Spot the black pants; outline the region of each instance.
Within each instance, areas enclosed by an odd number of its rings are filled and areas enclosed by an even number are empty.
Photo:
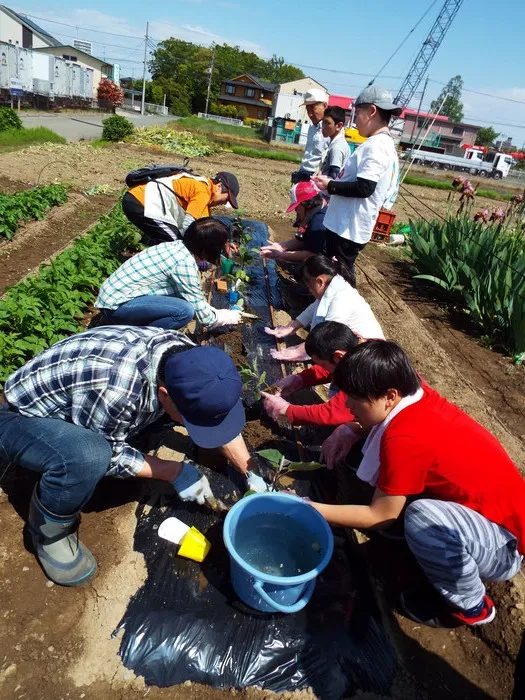
[[[337,234],[331,231],[327,231],[326,236],[326,247],[328,257],[336,257],[338,260],[346,265],[350,273],[350,281],[353,287],[356,287],[355,268],[355,261],[359,253],[362,251],[366,244],[359,244],[343,238]]]
[[[132,223],[143,232],[142,242],[149,246],[164,242],[171,242],[183,238],[180,230],[174,225],[149,218],[144,215],[144,206],[128,191],[124,196],[122,202],[123,212],[129,220]]]

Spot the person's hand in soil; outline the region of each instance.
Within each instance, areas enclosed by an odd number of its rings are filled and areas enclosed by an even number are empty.
[[[271,242],[264,246],[261,246],[260,253],[261,257],[268,258],[278,258],[280,253],[283,253],[284,251],[283,245],[277,242]]]
[[[286,325],[280,325],[273,329],[266,327],[264,329],[266,333],[273,336],[277,338],[284,338],[289,336],[295,334],[298,329],[303,325],[296,321],[292,321]]]
[[[263,397],[263,404],[264,408],[272,420],[277,421],[281,418],[286,416],[288,408],[291,404],[279,395],[272,395],[265,392],[261,392],[261,396]]]
[[[333,433],[323,442],[321,450],[320,461],[325,463],[330,471],[336,464],[344,459],[351,449],[362,437],[361,427],[356,423],[342,425],[335,429]]]
[[[303,380],[300,374],[292,374],[283,378],[275,383],[275,386],[279,388],[282,396],[287,396],[290,394],[303,388]]]
[[[184,462],[180,474],[172,483],[182,501],[191,501],[203,505],[207,499],[213,499],[214,497],[207,478],[201,474],[195,466],[187,462]]]
[[[216,315],[216,320],[214,324],[212,324],[211,328],[217,328],[230,325],[236,325],[240,323],[242,319],[240,311],[233,310],[229,309],[215,309]]]
[[[310,358],[306,352],[304,342],[299,345],[295,346],[283,349],[284,350],[271,349],[270,352],[271,357],[276,360],[293,361],[299,362],[304,361],[308,361]]]
[[[311,178],[311,182],[322,192],[326,192],[328,185],[332,178],[322,175],[318,175]]]
[[[262,477],[255,473],[250,471],[251,472],[247,472],[247,482],[248,490],[253,491],[257,493],[263,493],[269,490],[269,486],[265,480]]]

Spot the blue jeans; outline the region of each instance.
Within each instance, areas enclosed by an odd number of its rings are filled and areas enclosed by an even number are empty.
[[[10,410],[5,406],[0,406],[0,462],[9,462],[42,474],[39,486],[39,497],[43,506],[56,515],[70,515],[76,513],[90,499],[97,484],[105,475],[109,469],[112,451],[108,441],[99,434],[59,419],[49,418],[26,417]]]
[[[137,297],[121,304],[116,310],[105,310],[105,324],[115,323],[119,325],[150,326],[174,330],[182,328],[194,318],[194,309],[191,303],[183,299],[172,296],[160,296],[146,295]]]

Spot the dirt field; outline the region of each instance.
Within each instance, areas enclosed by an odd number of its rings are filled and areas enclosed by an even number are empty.
[[[100,572],[87,588],[67,590],[48,584],[32,555],[24,548],[21,535],[33,482],[31,476],[11,469],[0,475],[0,591],[4,623],[0,629],[0,697],[45,699],[100,698],[199,698],[214,700],[225,693],[190,684],[170,689],[148,688],[123,667],[117,655],[119,640],[110,638],[130,599],[143,582],[146,574],[143,559],[133,548],[136,503],[147,498],[158,499],[160,487],[136,482],[103,482],[83,515],[82,537],[98,558]],[[376,313],[387,335],[403,343],[426,380],[495,433],[521,469],[525,471],[525,373],[503,356],[479,345],[474,334],[439,301],[427,298],[412,283],[405,268],[379,247],[369,249],[359,262],[358,285]],[[524,577],[518,577],[511,583],[490,587],[498,609],[496,621],[477,632],[432,630],[417,626],[397,614],[389,621],[406,671],[399,674],[391,696],[397,698],[492,698],[509,700],[512,696],[514,664],[522,642],[525,619]],[[84,144],[42,147],[0,156],[1,173],[12,176],[13,182],[0,181],[0,191],[13,191],[27,185],[67,182],[74,188],[68,204],[53,212],[49,220],[26,225],[12,243],[0,245],[0,288],[13,283],[44,259],[58,251],[110,207],[128,170],[153,162],[180,162],[177,157],[125,147],[95,150]],[[294,168],[292,164],[250,159],[224,153],[214,158],[195,160],[192,166],[206,176],[223,169],[237,173],[241,186],[240,203],[250,216],[269,222],[281,239],[291,234],[290,217],[283,214],[288,202],[289,174]],[[393,588],[403,580],[404,554],[390,544],[362,539],[360,545],[389,616]],[[448,192],[407,187],[441,213],[446,213]],[[113,194],[86,198],[80,193],[94,185],[108,185]],[[271,693],[250,689],[233,693],[249,700],[269,698]],[[414,215],[401,199],[395,211],[402,221]],[[249,429],[261,439],[265,427],[254,422]]]

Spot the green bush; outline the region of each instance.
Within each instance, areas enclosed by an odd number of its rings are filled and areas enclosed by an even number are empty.
[[[262,120],[251,118],[245,118],[244,121],[244,125],[252,127],[250,128],[260,129],[265,124],[264,120]]]
[[[456,298],[461,298],[467,312],[473,320],[483,328],[485,334],[490,335],[514,353],[525,350],[525,241],[522,234],[505,229],[499,224],[486,225],[464,218],[454,218],[443,222],[436,220],[429,223],[422,221],[412,222],[409,237],[410,254],[418,273],[416,277],[440,286]]]
[[[0,132],[12,129],[20,130],[24,128],[21,120],[17,113],[12,108],[6,107],[0,107]]]
[[[134,129],[133,124],[126,118],[120,115],[113,115],[103,120],[103,128],[102,137],[104,140],[116,142],[122,140],[133,133]]]

